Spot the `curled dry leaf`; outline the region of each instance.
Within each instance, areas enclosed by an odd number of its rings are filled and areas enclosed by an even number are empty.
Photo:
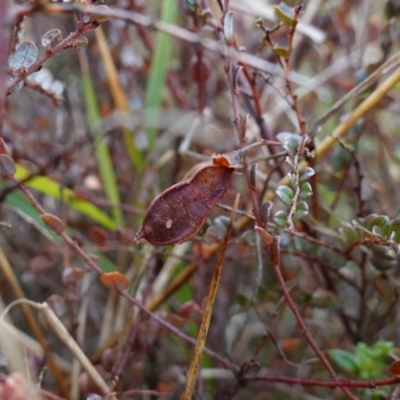
[[[263,240],[265,245],[267,245],[268,246],[273,244],[274,240],[273,238],[265,229],[258,226],[255,226],[255,230],[260,236]]]
[[[100,279],[103,285],[110,289],[119,290],[119,291],[123,290],[127,288],[129,284],[128,278],[124,275],[119,272],[112,272],[108,273],[103,273],[100,277]]]
[[[212,156],[213,164],[216,165],[223,166],[231,168],[240,168],[242,164],[243,160],[244,157],[246,153],[244,150],[240,149],[226,154],[215,154]]]
[[[157,196],[152,202],[148,208],[145,215],[142,226],[137,233],[135,238],[136,242],[143,238],[156,246],[163,246],[182,242],[188,240],[196,234],[203,224],[207,217],[212,207],[220,200],[227,190],[234,169],[223,165],[210,165],[201,168],[192,175],[189,179],[172,186]]]

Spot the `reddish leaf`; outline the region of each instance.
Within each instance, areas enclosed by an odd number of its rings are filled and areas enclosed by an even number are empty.
[[[148,208],[145,215],[142,226],[137,233],[135,239],[137,242],[143,238],[157,246],[163,246],[182,242],[188,240],[195,235],[197,231],[201,228],[211,209],[222,197],[227,189],[234,169],[219,165],[210,165],[200,169],[189,179],[172,186],[163,192],[154,199]]]
[[[44,256],[35,256],[29,263],[29,268],[32,272],[36,274],[40,274],[45,272],[52,268],[54,266],[54,262],[52,261],[48,258]]]
[[[400,360],[396,360],[389,366],[389,370],[388,371],[391,375],[400,376]]]
[[[75,286],[76,284],[80,282],[85,272],[83,269],[78,268],[74,268],[68,267],[63,270],[62,276],[62,280],[63,284]]]
[[[74,193],[74,197],[77,199],[90,200],[92,199],[94,194],[93,193],[92,191],[86,188],[82,187],[77,187],[79,188],[75,188]]]
[[[92,242],[98,245],[104,245],[107,241],[108,240],[107,233],[103,228],[97,227],[92,227],[89,231],[89,237]]]
[[[128,278],[119,272],[111,272],[109,273],[103,273],[100,278],[100,279],[104,286],[105,286],[110,289],[119,290],[123,290],[127,288],[129,284]]]
[[[195,301],[192,300],[187,302],[182,305],[179,311],[179,315],[184,318],[189,319],[195,319],[200,320],[203,315],[203,312],[199,306]]]
[[[200,61],[197,56],[193,56],[189,64],[189,73],[193,81],[205,83],[208,79],[211,73],[211,65],[207,58],[202,57]]]
[[[42,220],[48,228],[49,228],[59,235],[64,232],[65,228],[65,225],[63,221],[57,217],[51,214],[44,214],[40,216]]]

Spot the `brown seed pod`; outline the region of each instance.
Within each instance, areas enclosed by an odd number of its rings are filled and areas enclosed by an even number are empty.
[[[182,242],[190,239],[200,229],[207,217],[212,207],[220,200],[227,190],[234,169],[220,165],[210,165],[201,168],[193,174],[191,178],[174,185],[167,189],[156,197],[149,206],[145,214],[142,226],[137,233],[135,238],[136,242],[143,238],[156,246],[163,246]]]

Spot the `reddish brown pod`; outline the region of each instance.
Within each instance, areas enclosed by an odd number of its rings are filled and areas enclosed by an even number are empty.
[[[220,200],[227,190],[234,168],[218,165],[210,165],[201,168],[197,171],[188,179],[172,186],[157,196],[151,203],[146,212],[142,226],[137,233],[135,238],[136,242],[143,238],[156,246],[163,246],[182,242],[190,239],[200,229],[207,217],[212,207]]]

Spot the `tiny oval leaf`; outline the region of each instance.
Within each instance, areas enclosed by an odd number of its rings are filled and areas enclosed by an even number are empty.
[[[18,48],[16,52],[10,56],[9,60],[9,64],[11,68],[17,71],[22,67],[26,70],[30,68],[36,61],[38,56],[38,50],[35,44],[30,41],[26,41],[21,44]]]
[[[293,190],[287,186],[281,185],[283,186],[279,186],[276,190],[276,193],[280,200],[286,205],[290,205],[291,202],[293,198],[294,194],[293,195]]]
[[[84,36],[79,36],[79,37],[75,39],[75,46],[78,50],[88,45],[88,39]]]
[[[293,133],[287,132],[281,132],[276,135],[276,138],[282,142],[282,146],[286,151],[287,149],[288,154],[292,157],[296,154],[302,142],[303,138],[300,134]]]
[[[185,4],[188,9],[193,12],[196,12],[197,7],[197,3],[196,0],[185,0]]]
[[[93,21],[99,24],[104,22],[110,20],[110,15],[106,15],[110,13],[110,10],[108,6],[104,5],[100,5],[96,7],[96,11],[97,10],[105,13],[100,15],[95,15]]]
[[[274,47],[272,50],[275,55],[279,57],[287,58],[289,57],[289,53],[287,48],[281,47]]]
[[[56,45],[61,42],[63,38],[62,33],[59,29],[52,29],[45,33],[42,38],[41,41],[42,46],[46,48],[55,46]]]
[[[310,183],[306,182],[304,182],[301,186],[300,197],[303,199],[305,199],[311,196],[312,196],[313,192]]]
[[[294,9],[286,4],[282,2],[277,6],[274,6],[274,10],[275,14],[280,21],[284,24],[291,27],[294,26],[295,22],[294,16]]]
[[[44,214],[40,216],[42,220],[48,228],[49,228],[59,235],[64,232],[65,228],[65,225],[63,221],[57,217],[51,214]]]
[[[306,181],[311,177],[315,175],[315,171],[313,168],[309,167],[304,167],[300,169],[299,174],[299,179],[301,183],[305,182]]]
[[[296,205],[296,213],[294,219],[298,221],[299,220],[306,216],[309,212],[309,208],[307,203],[303,201],[299,201]]]
[[[125,289],[129,286],[129,281],[127,277],[119,272],[115,271],[114,272],[104,273],[100,276],[100,279],[103,285],[110,289],[121,291]]]
[[[279,210],[274,214],[274,218],[273,218],[276,225],[281,228],[285,228],[286,227],[286,223],[288,216],[287,212],[283,210]]]

